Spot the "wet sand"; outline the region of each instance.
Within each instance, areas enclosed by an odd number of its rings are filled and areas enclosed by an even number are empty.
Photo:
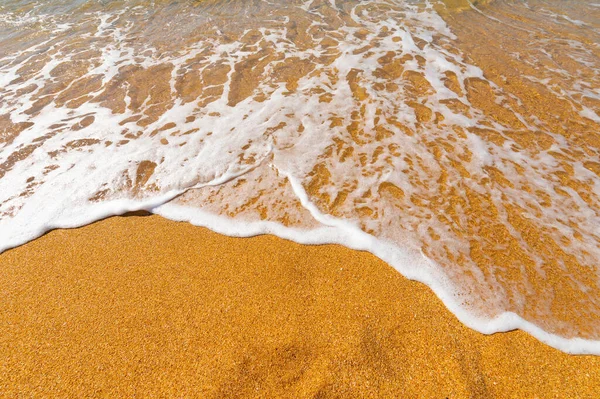
[[[463,327],[425,285],[409,281],[374,256],[333,245],[303,246],[271,236],[232,239],[185,223],[172,222],[157,216],[114,217],[74,230],[55,230],[34,241],[0,255],[0,391],[4,397],[298,397],[302,398],[405,397],[449,398],[536,397],[596,397],[600,389],[600,357],[566,355],[539,342],[521,331],[485,336]]]

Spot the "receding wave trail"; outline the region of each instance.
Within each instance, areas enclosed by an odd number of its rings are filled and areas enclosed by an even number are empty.
[[[304,243],[334,242],[375,253],[408,277],[425,282],[465,324],[485,333],[520,328],[566,352],[600,354],[600,202],[600,9],[593,3],[546,1],[495,1],[485,7],[464,2],[468,11],[453,13],[442,3],[419,1],[224,1],[180,2],[152,1],[104,2],[64,1],[9,1],[0,6],[0,251],[25,243],[52,228],[80,226],[106,216],[144,208],[172,219],[189,221],[233,236],[272,233]]]

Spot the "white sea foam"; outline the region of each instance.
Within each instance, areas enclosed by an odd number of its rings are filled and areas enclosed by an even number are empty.
[[[566,353],[577,354],[600,354],[600,346],[598,341],[577,338],[569,339],[547,332],[512,312],[505,312],[491,319],[477,317],[464,308],[462,304],[456,300],[452,287],[440,272],[438,267],[424,256],[417,257],[408,254],[392,243],[380,241],[358,229],[347,225],[342,221],[335,222],[329,219],[332,224],[309,231],[286,227],[281,224],[267,221],[258,221],[246,223],[183,206],[172,204],[166,204],[152,210],[153,212],[171,220],[188,222],[198,226],[205,227],[218,233],[234,237],[250,237],[265,234],[270,234],[302,244],[316,245],[321,244],[339,244],[355,250],[368,251],[392,266],[406,277],[428,285],[462,323],[484,334],[491,334],[519,329],[527,332],[543,342]]]

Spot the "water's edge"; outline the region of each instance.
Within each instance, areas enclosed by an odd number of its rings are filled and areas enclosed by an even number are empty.
[[[392,244],[383,242],[345,222],[322,215],[328,219],[329,225],[309,232],[302,231],[269,221],[245,222],[237,222],[225,216],[210,214],[199,209],[168,203],[180,193],[144,202],[135,202],[124,200],[112,201],[96,208],[96,212],[60,221],[51,226],[47,226],[31,239],[9,245],[0,245],[0,254],[6,251],[34,240],[54,229],[67,229],[78,228],[108,218],[139,211],[146,211],[176,222],[186,222],[195,226],[207,228],[224,236],[243,238],[269,234],[304,245],[321,245],[332,244],[341,245],[353,250],[366,251],[382,260],[391,266],[407,279],[427,285],[460,322],[472,329],[486,335],[511,331],[518,329],[526,332],[547,345],[566,353],[576,355],[600,355],[600,341],[577,338],[568,339],[548,332],[512,312],[505,312],[492,319],[477,317],[470,313],[456,300],[440,268],[423,255],[419,262]]]

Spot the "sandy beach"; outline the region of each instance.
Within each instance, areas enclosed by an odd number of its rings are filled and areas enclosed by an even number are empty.
[[[424,285],[410,281],[372,255],[333,245],[304,246],[271,236],[232,239],[186,223],[173,222],[157,216],[114,217],[78,229],[55,230],[38,239],[0,255],[0,289],[2,300],[0,315],[0,397],[237,397],[352,398],[357,397],[500,398],[594,398],[600,390],[600,357],[566,355],[539,342],[521,331],[485,336],[463,326]]]

